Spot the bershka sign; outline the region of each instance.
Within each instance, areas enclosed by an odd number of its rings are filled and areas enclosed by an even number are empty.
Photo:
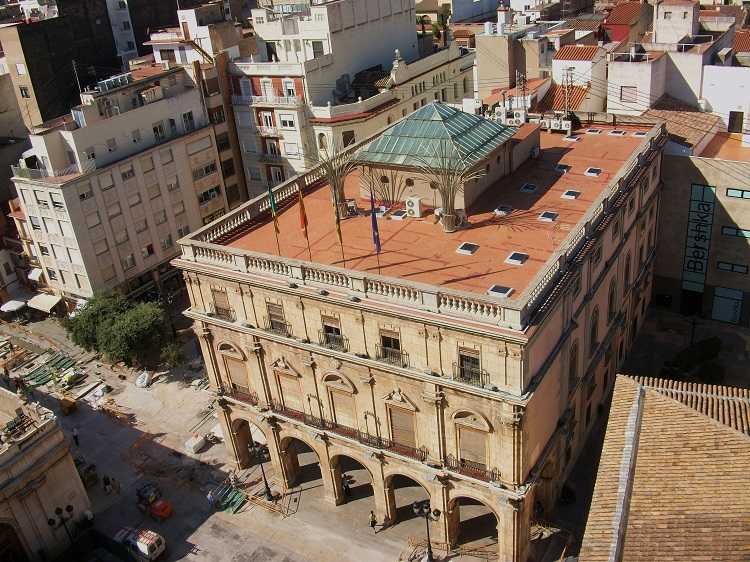
[[[703,293],[705,280],[709,262],[710,245],[715,203],[715,188],[698,184],[692,184],[687,227],[687,233],[685,241],[685,252],[682,279],[682,289]]]

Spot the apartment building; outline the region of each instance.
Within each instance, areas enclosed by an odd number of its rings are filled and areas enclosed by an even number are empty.
[[[278,248],[267,198],[259,197],[178,242],[183,253],[173,262],[185,273],[191,304],[185,314],[194,321],[213,389],[219,394],[224,432],[241,468],[250,465],[249,439],[267,443],[277,480],[284,489],[294,485],[300,471],[298,452],[304,448],[316,453],[326,497],[333,506],[347,502],[341,486],[345,462],[368,468],[373,490],[372,507],[378,520],[398,526],[403,500],[397,489],[404,480],[420,488],[440,515],[431,523],[433,540],[454,545],[460,542],[466,504],[481,505],[491,524],[471,531],[496,535],[499,560],[524,561],[530,557],[529,528],[551,508],[640,325],[650,297],[660,192],[661,152],[667,137],[663,127],[587,123],[570,137],[540,131],[537,126],[505,127],[435,102],[412,113],[383,133],[348,148],[360,152],[366,166],[399,171],[416,216],[377,218],[384,251],[377,256],[372,249],[370,206],[359,168],[347,180],[343,192],[353,213],[341,223],[343,245],[339,248],[329,191],[316,168],[274,188],[280,232]],[[414,179],[412,143],[451,139],[459,154],[486,171],[488,180],[465,201],[469,227],[447,235],[432,219],[434,193]],[[309,217],[309,251],[299,226],[299,189]]]
[[[252,195],[267,189],[268,184],[279,184],[295,173],[309,169],[317,157],[318,146],[311,122],[314,118],[331,119],[334,114],[343,115],[357,110],[358,97],[353,88],[356,74],[362,71],[390,69],[395,58],[401,61],[413,61],[418,58],[414,3],[404,0],[381,4],[350,0],[338,2],[296,4],[292,10],[284,11],[284,4],[273,8],[252,10],[258,55],[234,60],[232,66],[234,96],[233,100],[248,187]],[[360,107],[366,114],[379,100],[366,100]],[[348,134],[344,140],[336,139],[336,144],[352,142]],[[378,92],[378,88],[371,89],[367,98]],[[348,108],[337,109],[341,104],[353,104]]]
[[[8,561],[43,560],[53,559],[69,548],[70,538],[56,510],[60,507],[68,525],[76,524],[84,519],[84,512],[91,508],[89,499],[76,469],[70,449],[70,442],[65,436],[53,412],[37,403],[24,402],[11,392],[0,387],[0,418],[3,428],[0,450],[0,483],[3,493],[0,503],[0,559]]]
[[[127,293],[161,283],[161,277],[170,272],[169,260],[177,254],[176,239],[225,213],[230,206],[220,168],[216,138],[203,109],[200,90],[182,68],[164,70],[160,64],[110,78],[100,83],[96,90],[82,93],[82,104],[71,109],[71,115],[36,129],[31,136],[32,149],[13,171],[13,178],[33,243],[33,256],[41,262],[42,283],[61,296],[72,298],[90,297],[93,293],[117,288]]]
[[[366,138],[429,103],[436,100],[461,106],[464,98],[473,97],[473,74],[474,54],[455,45],[411,62],[405,61],[397,51],[388,71],[380,66],[354,74],[348,99],[323,105],[307,103],[297,105],[256,103],[257,97],[234,96],[240,143],[245,154],[246,174],[250,195],[265,191],[269,183],[275,185],[314,166],[319,152],[350,145]],[[235,87],[242,91],[249,91],[253,87],[249,79],[234,77]],[[249,64],[237,61],[232,66],[243,71]]]
[[[138,56],[138,52],[136,40],[130,15],[128,0],[106,0],[107,8],[110,24],[118,55],[123,65],[126,65],[129,60]]]

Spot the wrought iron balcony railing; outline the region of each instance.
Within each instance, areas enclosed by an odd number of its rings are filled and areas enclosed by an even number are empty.
[[[213,316],[223,320],[234,322],[236,318],[234,311],[230,308],[217,307],[215,305],[213,311]]]
[[[408,367],[409,363],[408,358],[408,353],[402,350],[383,346],[378,344],[376,347],[377,358],[382,361],[402,367]]]
[[[484,370],[453,362],[453,379],[478,387],[483,387],[489,383],[489,374]]]
[[[447,454],[445,465],[448,470],[467,476],[487,482],[499,481],[500,476],[499,470],[490,468],[483,464],[458,458],[451,454]]]
[[[265,318],[265,330],[269,332],[284,336],[289,337],[291,333],[291,327],[289,323],[277,319]]]
[[[334,350],[343,352],[347,352],[349,348],[348,339],[340,334],[336,334],[319,330],[319,342],[321,346]]]

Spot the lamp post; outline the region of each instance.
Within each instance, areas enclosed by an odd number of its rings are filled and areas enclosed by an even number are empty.
[[[273,501],[273,495],[270,489],[264,469],[262,454],[262,450],[260,446],[256,446],[255,442],[251,435],[250,439],[252,444],[251,450],[258,460],[260,465],[261,472],[264,485],[264,492],[265,496],[268,501]]]
[[[423,500],[412,504],[413,511],[416,516],[424,518],[426,523],[427,543],[427,555],[426,562],[434,562],[433,554],[431,546],[430,531],[430,521],[437,521],[441,513],[438,509],[431,510],[431,508],[429,500]]]
[[[63,526],[69,539],[71,546],[73,545],[73,538],[70,531],[67,526],[67,521],[72,518],[72,514],[75,508],[71,505],[67,505],[63,511],[63,507],[57,507],[54,512],[57,518],[48,518],[48,525],[53,528],[61,523]]]

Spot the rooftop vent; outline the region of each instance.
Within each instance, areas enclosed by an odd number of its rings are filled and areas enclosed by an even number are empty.
[[[645,137],[648,133],[644,131],[637,131],[633,133],[633,136],[638,137]]]
[[[525,183],[521,186],[520,191],[526,193],[530,193],[536,191],[537,187],[535,184],[527,183]]]
[[[523,265],[528,258],[528,254],[520,252],[513,252],[505,259],[505,263],[513,265]]]
[[[538,220],[545,222],[553,222],[557,219],[558,215],[558,213],[550,211],[544,211],[538,216]]]
[[[473,255],[479,248],[480,245],[468,242],[463,242],[465,243],[460,244],[456,250],[456,253],[464,255]]]
[[[508,287],[499,285],[493,285],[487,290],[487,294],[491,296],[502,298],[507,298],[512,294],[514,290],[512,287]]]
[[[613,130],[609,132],[610,137],[611,136],[625,136],[626,132],[627,131],[621,130]]]
[[[573,200],[578,198],[581,194],[581,192],[574,190],[566,190],[561,196],[561,198],[566,199]]]
[[[513,207],[506,205],[498,205],[493,211],[494,215],[497,216],[501,217],[503,216],[507,216],[512,213],[513,209]]]
[[[601,133],[602,132],[601,129],[595,128],[590,128],[586,130],[586,134],[595,135],[597,135]]]
[[[592,177],[597,177],[601,174],[602,170],[602,169],[594,167],[588,167],[584,175]]]
[[[564,140],[568,142],[576,142],[580,141],[580,137],[572,135],[568,135],[568,136],[563,137],[563,141]]]
[[[555,166],[555,170],[560,173],[564,174],[568,172],[571,168],[571,166],[570,165],[562,164],[558,164]]]

